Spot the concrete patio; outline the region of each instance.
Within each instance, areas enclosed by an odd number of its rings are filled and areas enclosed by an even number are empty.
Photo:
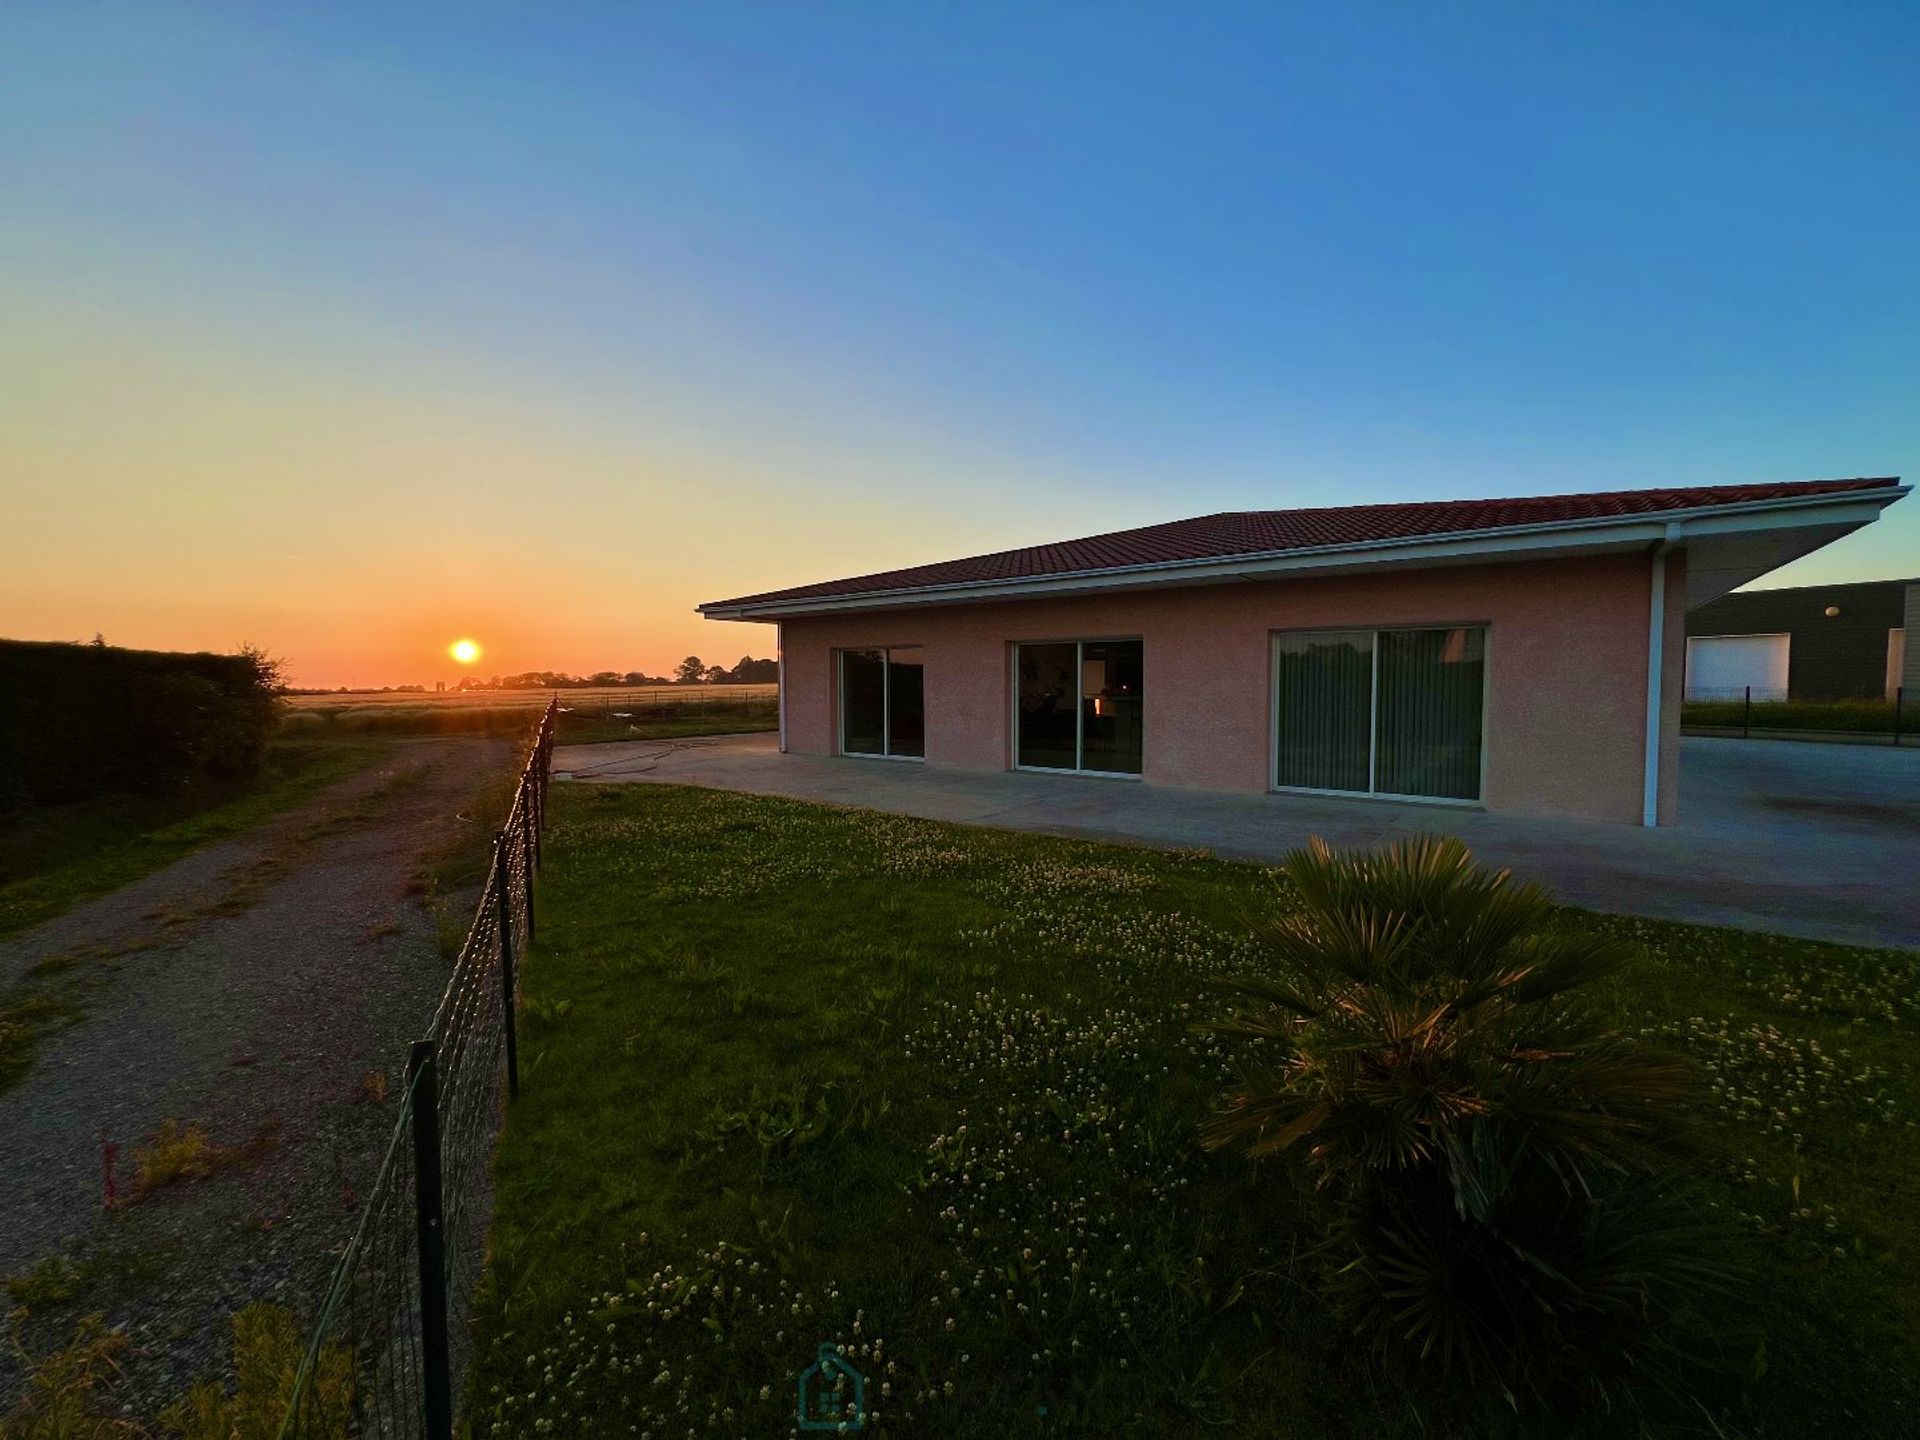
[[[1920,948],[1920,749],[1691,738],[1683,741],[1680,825],[1663,829],[1502,816],[1445,808],[1307,796],[1226,794],[1151,786],[1123,780],[950,769],[906,762],[779,754],[773,734],[559,748],[555,772],[581,782],[687,784],[854,806],[961,823],[1210,851],[1228,857],[1271,861],[1316,834],[1339,846],[1368,845],[1423,830],[1458,834],[1484,859],[1546,883],[1567,903],[1596,909],[1786,933],[1858,944]]]

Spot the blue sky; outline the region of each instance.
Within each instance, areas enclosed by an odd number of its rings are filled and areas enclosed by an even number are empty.
[[[489,627],[501,666],[656,667],[687,651],[756,648],[757,631],[713,636],[688,607],[712,596],[1222,509],[1920,471],[1920,6],[1258,5],[69,6],[0,12],[0,316],[15,339],[0,362],[0,479],[30,562],[0,582],[4,629],[200,646],[263,638],[322,679],[404,679],[410,647]],[[1920,499],[1766,583],[1920,573]],[[549,598],[538,620],[513,612],[481,580],[511,564]]]

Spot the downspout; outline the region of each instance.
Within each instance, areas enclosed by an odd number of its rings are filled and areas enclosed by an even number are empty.
[[[1663,539],[1652,550],[1650,609],[1648,636],[1647,703],[1643,784],[1642,825],[1650,828],[1658,826],[1661,741],[1662,694],[1665,648],[1666,559],[1669,551],[1681,536],[1682,528],[1678,523],[1668,523]]]
[[[778,737],[779,753],[787,754],[787,689],[785,681],[784,623],[776,621],[777,693]]]

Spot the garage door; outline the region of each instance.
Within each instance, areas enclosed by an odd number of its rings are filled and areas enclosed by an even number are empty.
[[[1786,699],[1788,687],[1789,637],[1786,633],[1753,635],[1693,637],[1687,641],[1685,696],[1689,700],[1741,699],[1750,686],[1754,699]]]

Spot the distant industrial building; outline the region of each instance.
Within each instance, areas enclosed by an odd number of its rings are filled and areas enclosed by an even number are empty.
[[[1920,579],[1885,580],[1729,593],[1688,613],[1685,694],[1688,699],[1740,699],[1750,687],[1754,699],[1830,700],[1891,697],[1903,686],[1910,704],[1920,693],[1920,646],[1909,647],[1905,639],[1920,623]]]

